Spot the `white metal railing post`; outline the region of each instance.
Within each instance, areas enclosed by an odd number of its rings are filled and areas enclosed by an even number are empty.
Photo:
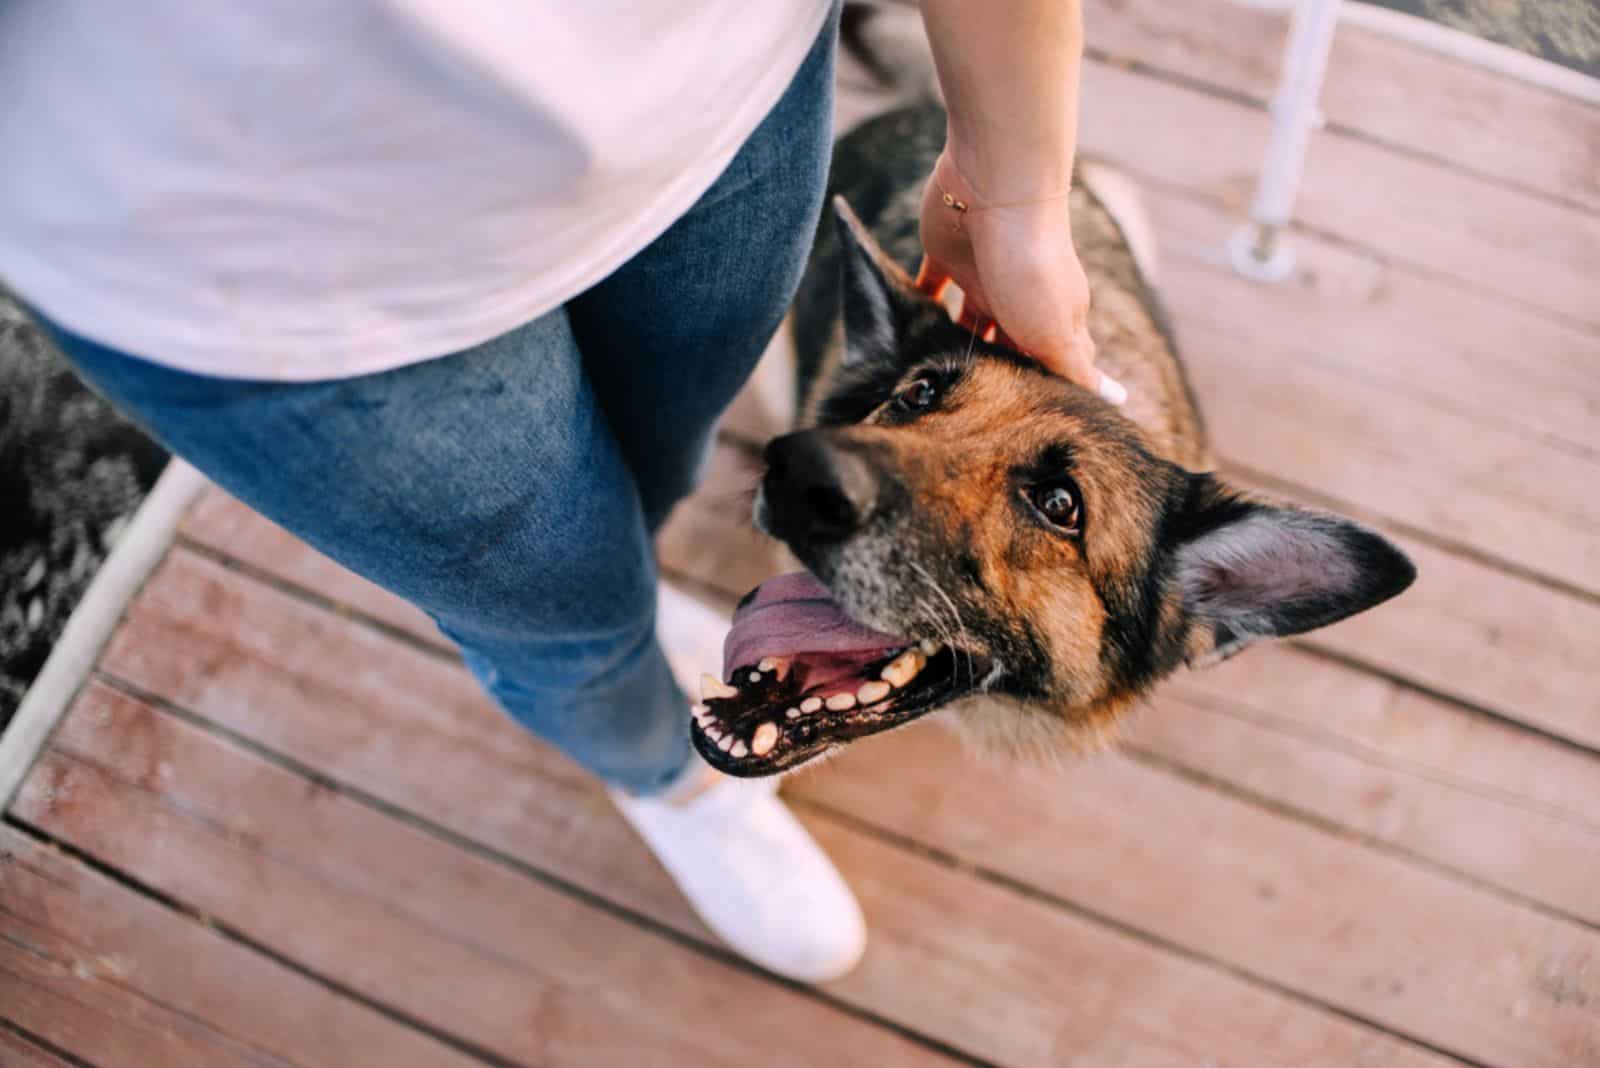
[[[1288,276],[1293,268],[1293,253],[1282,240],[1282,231],[1291,219],[1311,132],[1323,124],[1318,102],[1342,0],[1299,0],[1295,7],[1280,82],[1270,107],[1273,123],[1271,139],[1250,214],[1252,221],[1234,234],[1229,243],[1230,260],[1241,275],[1264,281],[1279,281]]]

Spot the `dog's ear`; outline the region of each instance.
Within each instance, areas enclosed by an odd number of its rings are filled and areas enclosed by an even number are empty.
[[[1297,634],[1326,625],[1381,603],[1406,589],[1416,577],[1415,567],[1401,551],[1376,532],[1342,517],[1254,501],[1233,492],[1210,474],[1189,474],[1186,499],[1168,527],[1166,541],[1183,607],[1191,626],[1190,663],[1203,664],[1225,659],[1258,639]]]
[[[843,362],[848,368],[892,361],[898,356],[900,341],[913,319],[926,313],[930,302],[917,291],[911,278],[879,245],[842,196],[834,196],[833,205],[842,255],[842,315],[845,332]]]

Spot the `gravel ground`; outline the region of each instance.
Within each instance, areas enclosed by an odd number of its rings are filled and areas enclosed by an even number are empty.
[[[71,368],[16,306],[0,294],[0,730],[8,722],[105,555],[162,469],[167,455],[80,383]]]

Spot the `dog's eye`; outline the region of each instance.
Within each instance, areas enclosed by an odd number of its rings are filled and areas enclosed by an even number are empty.
[[[894,406],[902,412],[910,414],[926,411],[936,402],[938,395],[937,387],[929,376],[922,376],[914,380],[897,392],[893,399]]]
[[[1029,498],[1036,510],[1050,523],[1068,532],[1077,532],[1081,521],[1081,505],[1076,485],[1069,479],[1060,479],[1035,485],[1029,489]]]

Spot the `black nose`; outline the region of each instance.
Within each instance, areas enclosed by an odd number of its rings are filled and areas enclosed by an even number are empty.
[[[768,467],[763,484],[768,532],[787,541],[822,542],[842,540],[862,527],[875,511],[880,493],[880,478],[870,461],[848,445],[830,441],[824,431],[810,430],[785,435],[770,442],[763,453]]]

